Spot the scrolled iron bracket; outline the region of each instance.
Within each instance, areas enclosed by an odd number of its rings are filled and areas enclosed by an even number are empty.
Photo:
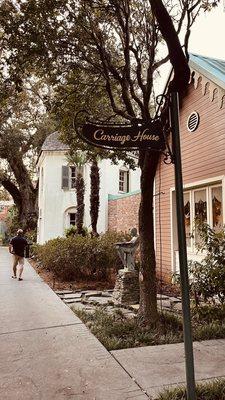
[[[164,140],[166,145],[166,150],[163,152],[164,158],[163,162],[168,165],[174,163],[174,156],[168,140],[171,129],[169,119],[167,115],[168,110],[170,106],[171,100],[170,102],[170,97],[164,94],[163,94],[156,96],[156,102],[158,106],[158,107],[155,118],[159,118],[159,114],[161,110],[161,118],[163,113],[165,120],[163,131]]]
[[[77,119],[78,121],[78,116],[83,113],[84,114],[88,115],[86,116],[91,116],[91,115],[87,110],[83,109],[79,110],[79,111],[75,113],[73,120],[73,127],[76,133],[79,135],[78,130],[78,126]]]

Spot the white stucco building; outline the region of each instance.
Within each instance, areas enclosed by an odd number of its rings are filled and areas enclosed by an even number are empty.
[[[38,231],[37,241],[42,244],[48,240],[60,236],[64,236],[65,229],[76,223],[76,195],[74,187],[76,172],[76,167],[69,164],[66,154],[69,147],[60,141],[58,132],[55,132],[48,136],[43,145],[38,161],[37,165],[39,173],[39,198],[38,202],[39,206]],[[113,165],[110,160],[103,160],[99,162],[100,176],[100,203],[98,224],[97,228],[99,233],[107,231],[108,225],[108,195],[116,195],[138,190],[140,187],[140,169],[130,170],[121,162],[117,165]],[[83,168],[83,173],[85,184],[85,201],[84,226],[89,228],[91,223],[90,216],[90,164],[85,164]]]

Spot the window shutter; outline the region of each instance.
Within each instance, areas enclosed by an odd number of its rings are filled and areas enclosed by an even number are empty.
[[[130,190],[130,178],[129,171],[127,171],[127,192],[131,191]]]
[[[69,167],[67,166],[62,166],[62,189],[69,189]]]

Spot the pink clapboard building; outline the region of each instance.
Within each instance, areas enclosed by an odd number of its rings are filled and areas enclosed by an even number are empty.
[[[184,195],[185,221],[188,259],[201,260],[204,255],[196,251],[197,234],[194,228],[194,222],[196,218],[200,218],[214,228],[218,229],[225,224],[225,91],[225,61],[191,54],[190,59],[190,66],[192,74],[192,80],[185,95],[180,101],[180,126]],[[176,222],[174,168],[173,164],[167,165],[162,160],[157,172],[155,184],[155,193],[162,193],[155,197],[155,237],[157,260],[157,269],[166,279],[170,279],[173,274],[179,272],[178,245]]]

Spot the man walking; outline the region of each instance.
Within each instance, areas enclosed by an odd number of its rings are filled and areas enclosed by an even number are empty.
[[[18,277],[18,281],[22,281],[22,275],[24,264],[24,255],[26,247],[28,244],[27,240],[23,237],[23,231],[22,229],[18,229],[17,234],[17,236],[13,237],[10,242],[9,247],[9,252],[14,255],[13,256],[13,273],[12,278],[16,279],[17,277],[17,265],[18,267],[19,274]]]

